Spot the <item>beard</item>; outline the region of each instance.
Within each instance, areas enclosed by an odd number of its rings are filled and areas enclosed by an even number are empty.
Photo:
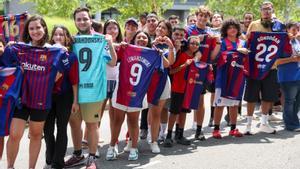
[[[263,20],[262,18],[261,23],[263,27],[269,29],[267,28],[272,28],[273,24],[273,23],[272,19]]]

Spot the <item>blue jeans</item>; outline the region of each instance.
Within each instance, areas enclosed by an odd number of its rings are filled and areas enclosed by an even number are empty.
[[[284,119],[285,126],[287,130],[293,130],[299,128],[300,128],[299,118],[298,118],[297,114],[299,110],[300,102],[300,81],[293,81],[291,82],[284,82],[280,84],[283,92],[285,101],[284,104],[283,121]]]

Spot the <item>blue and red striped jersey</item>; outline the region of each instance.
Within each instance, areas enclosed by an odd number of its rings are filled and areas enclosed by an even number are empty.
[[[245,41],[239,40],[236,41],[236,42],[232,42],[226,38],[222,40],[220,57],[219,55],[218,59],[217,66],[216,85],[215,83],[216,87],[221,89],[221,96],[227,98],[235,100],[241,100],[243,92],[245,80],[244,73],[244,65],[245,55],[237,51],[237,48],[245,47]]]
[[[193,109],[197,110],[198,108],[201,94],[204,89],[205,84],[208,79],[208,77],[210,69],[208,64],[203,62],[194,62],[189,66],[187,68],[185,74],[186,83],[184,95],[184,99],[182,107],[186,109]]]
[[[23,33],[25,22],[28,16],[27,12],[22,14],[15,15],[1,16],[0,17],[0,25],[2,25],[0,28],[0,34],[3,39],[7,42],[12,41],[19,41],[21,38]]]
[[[191,36],[205,35],[203,40],[200,42],[199,49],[200,53],[201,51],[202,56],[200,60],[202,62],[211,63],[213,62],[211,59],[211,53],[215,47],[216,46],[216,42],[215,38],[208,36],[208,34],[213,34],[212,29],[209,27],[204,28],[206,29],[201,29],[199,28],[195,25],[191,25],[186,28],[186,39]]]
[[[248,56],[245,63],[245,73],[248,77],[252,79],[256,79],[260,80],[265,78],[269,72],[278,57],[284,57],[292,55],[292,49],[289,40],[288,34],[284,32],[272,32],[268,33],[258,32],[251,32],[250,37],[247,43],[247,48],[251,51]]]
[[[22,73],[20,67],[11,67],[3,68],[5,67],[0,67],[0,136],[6,136],[9,134],[9,130],[12,117],[15,107],[18,103],[18,99],[19,97],[22,80]]]
[[[206,27],[205,29],[198,28],[197,25],[189,25],[191,26],[187,26],[185,31],[186,35],[185,34],[186,39],[191,36],[195,36],[205,34],[212,33],[211,29],[210,27]]]
[[[118,52],[118,57],[120,61],[119,87],[118,87],[116,103],[126,106],[133,107],[142,108],[142,103],[147,91],[154,71],[157,69],[163,70],[162,59],[158,51],[149,48],[139,47],[133,45],[129,45],[124,48],[122,47]]]
[[[43,110],[51,108],[51,96],[57,74],[59,72],[63,73],[67,69],[69,68],[69,61],[66,52],[59,48],[47,48],[35,47],[23,44],[14,44],[6,48],[2,57],[1,58],[2,63],[4,63],[4,66],[12,66],[21,65],[23,70],[24,70],[24,74],[21,91],[21,96],[22,104],[30,108]]]

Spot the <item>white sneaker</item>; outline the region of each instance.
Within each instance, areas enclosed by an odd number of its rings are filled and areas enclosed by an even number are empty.
[[[268,119],[270,121],[281,121],[283,120],[277,117],[273,114],[269,116]]]
[[[107,161],[111,161],[117,159],[117,154],[115,150],[115,147],[109,146],[109,147],[106,154],[106,159]]]
[[[277,131],[268,124],[260,124],[259,131],[262,132],[271,134],[275,134],[276,132]]]
[[[151,132],[148,132],[147,139],[148,144],[151,144],[152,141]]]
[[[124,148],[124,152],[130,152],[130,150],[132,147],[132,140],[129,140],[127,144]]]
[[[45,164],[43,168],[44,169],[51,169],[51,165]]]
[[[118,154],[119,153],[118,148],[118,144],[115,144],[114,148],[116,153]]]
[[[138,149],[136,148],[131,148],[130,151],[128,158],[129,161],[134,161],[138,159]]]
[[[246,124],[248,125],[246,125],[245,133],[243,134],[248,135],[253,135],[253,133],[251,131],[251,125]]]
[[[157,142],[156,141],[152,143],[151,142],[150,146],[152,153],[156,154],[160,153],[160,149]]]
[[[197,123],[195,122],[193,122],[192,126],[192,130],[195,131],[197,130]]]

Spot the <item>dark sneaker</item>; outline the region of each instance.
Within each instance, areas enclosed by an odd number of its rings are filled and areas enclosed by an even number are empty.
[[[96,162],[95,164],[96,160],[95,157],[89,156],[86,164],[86,169],[97,169],[96,164]]]
[[[146,139],[147,138],[148,130],[142,129],[140,131],[140,139]]]
[[[173,142],[171,138],[166,138],[164,142],[164,147],[172,147],[173,146]]]
[[[196,140],[204,141],[206,139],[203,132],[202,131],[200,132],[196,132],[195,137]]]
[[[184,137],[182,137],[176,140],[177,144],[186,145],[190,145],[191,143],[192,142]]]
[[[208,127],[209,125],[209,127],[213,127],[214,125],[213,124],[213,120],[212,117],[209,121]]]
[[[83,155],[80,156],[72,155],[71,158],[70,158],[65,162],[65,166],[63,167],[68,168],[84,164],[85,163],[85,159]]]

